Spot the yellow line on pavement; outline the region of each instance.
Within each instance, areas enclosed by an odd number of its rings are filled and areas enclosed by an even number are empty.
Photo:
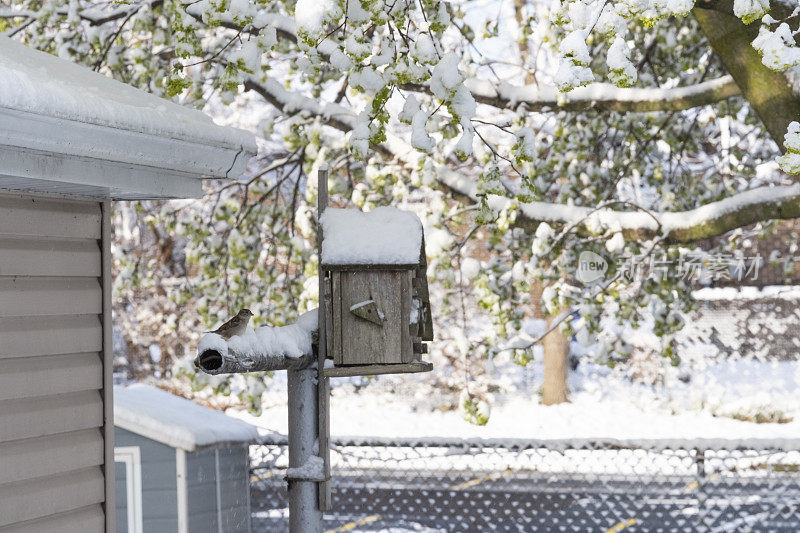
[[[261,480],[266,480],[271,478],[276,477],[285,473],[284,471],[270,471],[270,472],[259,474],[252,474],[250,477],[251,483],[257,482]]]
[[[510,467],[502,472],[492,474],[479,478],[477,478],[451,486],[450,490],[456,491],[463,490],[473,487],[482,483],[488,481],[500,478],[505,476],[513,472],[513,471]]]
[[[371,515],[358,520],[347,523],[335,529],[329,530],[325,533],[339,533],[348,531],[352,531],[354,529],[359,526],[366,525],[380,520],[382,516],[378,515]]]
[[[690,492],[696,490],[699,486],[698,481],[695,480],[686,485],[684,489],[686,492]],[[712,481],[721,476],[720,475],[719,473],[715,473],[708,477],[707,481]]]
[[[633,518],[628,519],[628,520],[620,522],[612,527],[604,531],[604,533],[617,533],[637,523],[637,519]]]

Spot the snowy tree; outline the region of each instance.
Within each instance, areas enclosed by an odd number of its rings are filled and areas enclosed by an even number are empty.
[[[130,343],[143,352],[159,341],[173,359],[182,356],[199,331],[248,304],[262,321],[281,324],[316,304],[315,188],[306,178],[323,160],[331,164],[331,194],[336,205],[368,208],[391,203],[414,205],[423,216],[440,333],[437,348],[457,371],[451,385],[463,390],[460,403],[475,422],[485,422],[483,370],[500,356],[527,365],[537,344],[545,339],[546,382],[543,397],[548,404],[565,400],[567,336],[592,344],[594,357],[611,365],[624,361],[629,350],[623,338],[603,334],[603,320],[638,323],[652,316],[665,358],[678,365],[673,336],[681,327],[681,312],[692,307],[690,283],[673,273],[646,279],[624,276],[622,257],[662,257],[678,262],[693,252],[695,242],[737,230],[723,245],[735,251],[743,232],[767,232],[776,220],[800,215],[800,187],[787,174],[800,172],[800,102],[794,84],[799,69],[798,9],[792,0],[600,0],[477,2],[322,0],[151,0],[126,3],[74,0],[69,3],[0,0],[0,32],[160,95],[213,112],[223,120],[258,129],[264,153],[241,182],[210,184],[204,202],[119,206],[117,212],[118,321]],[[254,376],[209,380],[181,367],[198,385],[236,391],[257,410],[264,379]],[[584,284],[576,277],[579,254],[588,250],[610,260],[600,283]],[[523,330],[524,319],[538,315],[547,323],[537,334]],[[479,312],[492,322],[490,331],[472,326]]]

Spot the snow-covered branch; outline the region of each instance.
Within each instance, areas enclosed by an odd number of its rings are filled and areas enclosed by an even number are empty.
[[[515,86],[507,83],[495,84],[489,81],[471,78],[464,82],[477,102],[497,108],[512,110],[524,105],[528,111],[538,111],[550,108],[571,111],[578,111],[592,108],[626,112],[679,111],[710,104],[740,95],[740,89],[731,76],[722,77],[691,86],[666,89],[656,88],[620,88],[612,84],[598,83],[578,88],[568,93],[562,93],[555,86],[541,85]],[[226,27],[239,30],[249,30],[257,33],[267,25],[274,27],[280,38],[294,42],[298,41],[296,24],[293,18],[277,14],[265,14],[256,19],[248,28],[243,28],[224,18],[220,23]],[[327,60],[336,49],[334,42],[324,38],[316,47],[317,52]],[[402,88],[409,91],[433,94],[429,84],[404,84]],[[186,12],[199,21],[201,17],[199,10],[189,5]]]
[[[327,103],[322,100],[317,100],[306,97],[298,93],[294,93],[286,89],[277,81],[273,79],[268,79],[262,83],[251,77],[245,79],[244,88],[256,92],[276,108],[290,114],[301,112],[306,112],[312,115],[322,117],[328,125],[345,132],[349,131],[353,128],[355,123],[353,113],[346,107],[333,103]]]
[[[196,367],[209,374],[240,373],[281,370],[289,368],[302,368],[310,363],[313,353],[312,346],[317,330],[317,308],[302,315],[295,324],[281,327],[261,327],[255,330],[248,328],[244,334],[226,339],[215,333],[208,333],[202,337],[197,349]]]
[[[128,16],[133,12],[139,11],[142,7],[147,6],[151,8],[156,7],[162,4],[164,0],[151,0],[133,5],[127,5],[109,11],[105,11],[93,8],[89,9],[84,9],[78,12],[78,17],[88,22],[93,26],[98,26],[116,20],[122,19]],[[8,19],[17,18],[22,18],[35,19],[41,12],[30,10],[17,10],[9,8],[0,9],[0,18]],[[69,9],[65,7],[55,10],[58,15],[68,15]]]
[[[325,124],[346,133],[351,131],[355,127],[356,117],[349,109],[341,105],[307,97],[298,93],[293,93],[274,80],[269,79],[262,83],[250,77],[245,79],[244,86],[246,90],[251,90],[257,93],[275,107],[283,112],[288,114],[304,112],[322,118]],[[397,155],[391,149],[383,145],[372,147],[386,157],[394,157]],[[413,150],[409,145],[408,150]]]
[[[533,221],[573,225],[585,227],[601,225],[607,227],[620,227],[625,238],[629,240],[647,240],[661,235],[666,243],[688,243],[720,235],[734,229],[758,222],[774,219],[790,219],[800,217],[800,183],[788,186],[763,187],[739,193],[725,199],[707,204],[691,210],[677,212],[621,211],[538,202],[521,204],[520,209],[524,218]],[[451,170],[439,172],[438,180],[454,191],[477,200],[477,186],[474,181]],[[496,210],[502,209],[510,202],[507,198],[493,196],[488,199],[491,207]]]
[[[257,34],[266,27],[272,27],[276,30],[276,35],[282,39],[297,43],[297,37],[296,24],[293,18],[288,16],[275,13],[263,13],[252,23],[245,26],[235,23],[230,17],[223,14],[217,14],[214,22],[225,28],[231,29],[245,33]],[[196,4],[191,4],[186,7],[186,13],[198,22],[203,22],[203,10]],[[327,58],[333,50],[335,46],[330,40],[324,40],[317,48],[321,55]]]
[[[516,86],[509,84],[497,85],[485,80],[467,79],[465,84],[477,102],[503,109],[515,109],[523,105],[528,111],[539,111],[549,108],[570,111],[578,111],[592,108],[624,112],[679,111],[710,104],[740,95],[740,89],[731,76],[726,75],[719,78],[691,86],[666,89],[654,88],[620,88],[612,84],[604,83],[596,83],[577,88],[568,93],[562,93],[555,86],[539,85]],[[405,85],[405,89],[430,93],[430,88],[422,85]]]
[[[790,19],[795,19],[797,15],[798,4],[796,0],[774,0],[767,3],[771,19],[777,21],[782,21]],[[736,0],[698,0],[695,5],[696,8],[714,11],[730,16],[736,16],[735,6]],[[793,34],[795,41],[800,46],[800,34]],[[748,4],[742,2],[745,6]]]
[[[764,26],[759,31],[758,24],[747,25],[737,17],[710,9],[694,9],[695,18],[717,56],[742,89],[742,94],[753,110],[757,113],[773,140],[783,149],[782,141],[790,123],[800,117],[800,99],[796,93],[793,84],[780,69],[767,58],[780,64],[789,49],[782,38],[767,37],[768,32],[763,35],[764,40],[756,50],[756,37],[760,41]],[[770,9],[770,16],[777,16],[777,9]],[[787,40],[792,37],[786,26]],[[780,8],[779,3],[772,2],[774,8]],[[774,49],[768,54],[764,46]],[[728,0],[727,4],[732,5],[732,1]]]
[[[2,8],[4,9],[0,9],[0,18],[8,19],[9,18],[30,18],[35,16],[35,12],[28,10],[15,10],[7,8]]]
[[[625,238],[629,240],[648,240],[660,235],[666,243],[688,243],[720,235],[734,229],[758,222],[774,219],[790,219],[800,217],[800,183],[789,186],[764,187],[739,193],[728,198],[686,211],[676,212],[622,211],[540,202],[521,204],[521,217],[527,221],[569,224],[584,228],[598,223],[608,227],[620,227]],[[249,79],[247,85],[285,112],[307,112],[323,119],[328,125],[343,131],[349,131],[355,122],[355,115],[339,104],[325,103],[291,92],[276,82],[261,85]],[[479,202],[477,182],[471,178],[442,165],[437,165],[435,171],[437,182],[455,193]],[[374,148],[384,155],[391,156],[408,166],[416,166],[418,153],[403,140],[389,133],[386,142]],[[496,211],[502,210],[511,201],[506,197],[490,196],[489,205]]]

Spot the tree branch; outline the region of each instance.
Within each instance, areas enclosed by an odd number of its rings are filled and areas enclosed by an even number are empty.
[[[627,240],[642,241],[661,236],[667,244],[689,243],[721,235],[731,230],[758,222],[775,219],[791,219],[800,217],[800,183],[788,186],[763,187],[746,191],[718,201],[687,211],[671,212],[596,210],[592,208],[542,202],[533,202],[520,205],[521,214],[526,220],[559,224],[572,224],[583,229],[598,222],[606,226],[613,226],[618,224]],[[436,179],[449,188],[477,201],[477,186],[474,181],[451,170],[440,168]],[[503,209],[510,202],[506,197],[491,196],[488,204],[495,210]]]
[[[77,14],[81,19],[87,21],[92,26],[98,26],[113,21],[127,17],[132,11],[135,12],[139,10],[144,6],[148,6],[152,8],[159,6],[163,3],[163,0],[149,0],[136,5],[126,5],[108,12],[101,12],[91,9],[82,10]],[[8,8],[0,9],[0,18],[22,18],[35,19],[39,13],[32,10],[15,10]],[[68,8],[59,8],[55,12],[60,15],[68,15]]]
[[[799,6],[795,0],[772,0],[770,4],[769,14],[774,20],[781,21],[796,19],[795,10]],[[695,8],[713,11],[726,15],[734,16],[733,6],[735,0],[696,0]],[[800,46],[800,35],[795,35],[795,42]],[[758,28],[759,24],[754,23],[750,25]]]
[[[577,88],[568,93],[562,93],[554,86],[540,85],[515,86],[508,84],[496,85],[486,80],[468,79],[465,84],[477,102],[498,108],[512,110],[522,106],[529,111],[539,111],[549,108],[568,111],[579,111],[591,108],[623,112],[681,111],[710,104],[740,95],[739,88],[731,76],[724,76],[717,79],[691,86],[668,89],[652,88],[620,88],[608,83],[594,83],[587,86]],[[428,85],[404,84],[402,89],[431,94]]]
[[[660,237],[668,244],[689,243],[721,235],[731,230],[758,222],[775,219],[791,219],[800,217],[800,183],[789,186],[762,187],[736,194],[728,198],[707,204],[691,210],[679,212],[619,211],[541,202],[520,204],[521,218],[528,222],[545,222],[557,224],[572,224],[584,232],[591,223],[599,222],[606,226],[619,225],[625,238],[629,240],[642,241]],[[353,128],[355,117],[349,110],[337,104],[325,103],[289,91],[272,79],[263,85],[251,79],[246,82],[247,87],[257,92],[279,109],[287,113],[304,112],[320,117],[327,125],[346,132]],[[460,196],[476,202],[480,200],[476,181],[443,165],[437,165],[435,172],[438,183]],[[408,143],[396,136],[387,133],[387,142],[373,148],[385,156],[397,160],[410,168],[416,165],[419,155]],[[501,210],[511,202],[507,197],[489,196],[489,204],[492,209]]]
[[[667,89],[653,88],[621,88],[605,83],[598,83],[576,89],[568,93],[562,93],[553,86],[515,86],[508,84],[497,85],[487,80],[469,79],[464,82],[477,102],[500,109],[514,110],[523,104],[528,111],[538,111],[548,108],[577,111],[593,108],[624,112],[629,111],[649,112],[654,111],[680,111],[721,101],[740,94],[738,86],[730,76],[723,77],[691,86]],[[290,17],[274,14],[268,17],[267,24],[275,27],[278,36],[282,39],[297,43],[296,23]],[[327,60],[337,45],[326,37],[315,48]],[[409,91],[432,94],[428,84],[403,84],[399,88]],[[242,31],[249,30],[224,19],[220,24],[227,28]],[[200,14],[189,5],[187,13],[200,22]],[[253,27],[248,31],[256,34],[263,28]]]
[[[764,65],[759,54],[752,46],[752,42],[758,34],[759,24],[746,25],[737,17],[715,10],[695,8],[693,12],[714,51],[741,89],[743,95],[761,119],[767,131],[783,152],[783,139],[790,122],[800,117],[800,98],[794,94],[791,85],[783,73],[774,71]]]

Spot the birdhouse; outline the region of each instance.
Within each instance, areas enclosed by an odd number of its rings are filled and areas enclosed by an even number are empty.
[[[328,357],[333,359],[335,368],[325,372],[328,376],[361,375],[428,371],[433,367],[420,359],[428,350],[424,342],[433,340],[432,318],[428,290],[422,223],[414,213],[388,207],[381,207],[368,212],[350,209],[327,208],[321,216],[322,242],[321,248],[322,302],[325,307],[326,343]]]

